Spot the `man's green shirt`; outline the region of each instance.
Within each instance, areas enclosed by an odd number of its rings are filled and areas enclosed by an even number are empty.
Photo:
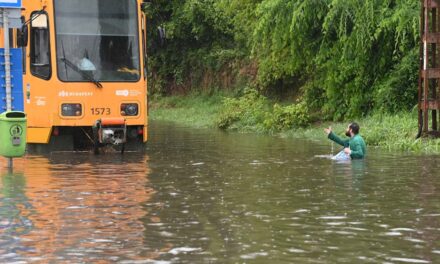
[[[362,159],[365,157],[366,153],[366,146],[365,142],[361,136],[360,135],[356,135],[353,137],[349,139],[343,140],[332,132],[328,135],[329,139],[344,147],[345,148],[349,147],[351,151],[351,155],[350,155],[352,159]]]

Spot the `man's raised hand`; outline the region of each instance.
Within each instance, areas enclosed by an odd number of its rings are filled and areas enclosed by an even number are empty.
[[[325,128],[324,131],[328,136],[332,131],[331,125],[329,128]]]

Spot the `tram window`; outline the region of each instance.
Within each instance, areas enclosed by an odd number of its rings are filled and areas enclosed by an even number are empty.
[[[57,49],[56,53],[58,66],[57,70],[58,78],[64,82],[90,82],[88,75],[101,82],[135,82],[139,81],[141,74],[140,56],[142,52],[139,39],[138,14],[138,1],[134,0],[86,0],[54,0],[55,5],[56,45]]]
[[[50,52],[50,43],[48,21],[48,15],[40,12],[33,12],[30,18],[32,18],[30,34],[30,43],[31,41],[30,50],[30,66],[32,74],[43,79],[49,79],[51,75]]]

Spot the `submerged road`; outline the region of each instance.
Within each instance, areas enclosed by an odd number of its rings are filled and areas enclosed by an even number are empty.
[[[184,128],[168,123],[153,122],[150,128],[150,140],[144,153],[109,153],[99,156],[88,153],[69,153],[57,152],[44,156],[30,156],[16,160],[14,173],[7,173],[5,159],[0,159],[0,263],[249,263],[440,263],[440,156],[391,153],[369,149],[368,160],[345,163],[339,163],[322,157],[331,153],[330,142],[315,142],[248,134],[225,133],[214,130]]]

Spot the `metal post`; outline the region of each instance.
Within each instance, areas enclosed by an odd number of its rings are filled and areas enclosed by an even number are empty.
[[[424,67],[424,33],[425,35],[424,28],[424,12],[425,0],[420,0],[422,8],[421,7],[420,16],[420,33],[421,40],[420,38],[419,57],[419,69],[418,92],[418,127],[419,129],[417,137],[418,139],[421,135],[422,137],[423,129],[423,121],[422,96],[422,89],[426,75]]]
[[[12,170],[13,166],[13,158],[7,158],[8,162],[8,169],[11,170]]]
[[[5,7],[2,11],[3,15],[3,22],[4,42],[4,46],[5,68],[5,73],[6,95],[6,103],[7,111],[11,111],[12,109],[12,100],[11,73],[10,54],[9,31],[9,15],[8,11]],[[9,157],[8,162],[8,168],[12,170],[13,164],[13,159]]]
[[[429,67],[429,55],[427,39],[429,32],[429,9],[431,5],[431,0],[425,0],[424,17],[425,17],[424,22],[424,34],[425,32],[424,39],[424,65],[425,75],[423,89],[423,114],[424,112],[423,120],[424,118],[423,125],[423,131],[424,133],[428,133],[429,129],[429,104],[428,100],[429,100],[428,94],[429,88],[429,79],[430,79],[428,67]]]
[[[437,8],[432,8],[431,12],[432,22],[432,32],[434,33],[438,33],[437,22]],[[431,48],[432,56],[431,54],[432,60],[432,68],[437,68],[437,46],[436,42],[431,44]],[[433,132],[438,130],[437,121],[437,109],[432,109],[431,116],[432,114],[432,128]],[[440,81],[437,79],[433,80],[433,81],[431,89],[432,93],[433,100],[437,100],[437,83]]]
[[[6,91],[6,95],[7,111],[11,111],[12,109],[11,84],[10,53],[9,32],[9,22],[8,13],[7,9],[3,9],[3,20],[4,42],[4,46],[5,68],[5,77]]]

